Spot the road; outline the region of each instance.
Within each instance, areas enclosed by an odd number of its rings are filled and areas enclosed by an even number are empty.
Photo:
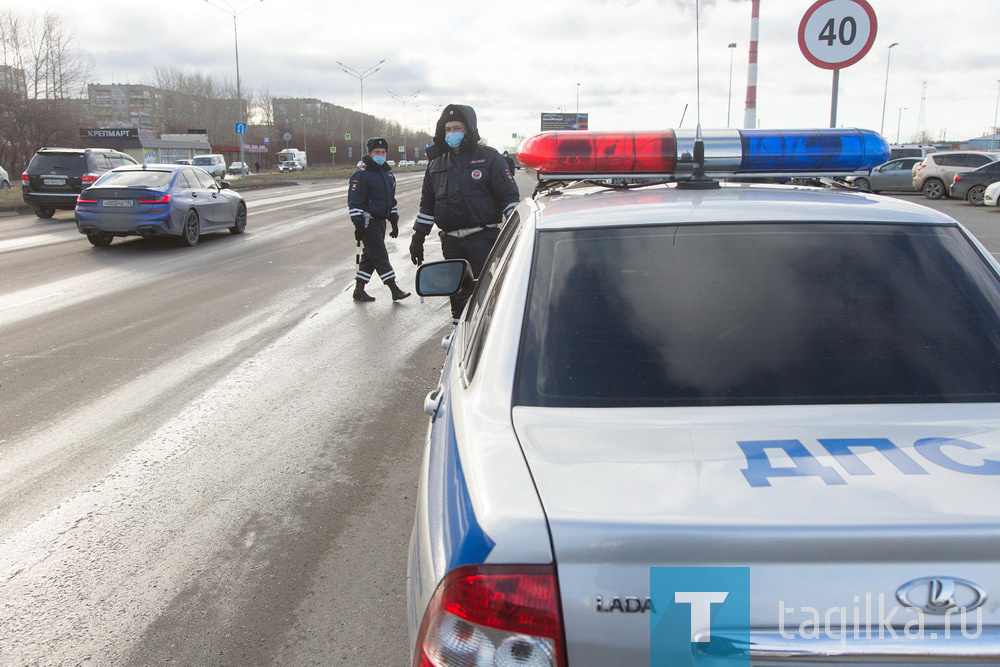
[[[421,400],[435,384],[444,354],[438,345],[451,320],[446,299],[391,301],[388,290],[376,283],[374,304],[353,303],[354,243],[347,212],[346,182],[248,193],[248,233],[207,235],[195,248],[120,238],[110,248],[94,249],[76,231],[69,211],[46,221],[27,216],[0,219],[0,410],[0,664],[338,664],[402,664],[407,661],[403,574],[425,423]],[[414,268],[407,258],[407,224],[402,236],[387,243],[402,285],[412,285]],[[405,221],[416,217],[420,174],[400,175],[399,199]],[[441,254],[434,237],[428,239],[428,258]]]
[[[438,344],[450,321],[447,300],[391,302],[388,291],[373,283],[374,304],[352,302],[354,244],[346,212],[346,182],[248,192],[249,226],[244,236],[210,235],[194,248],[137,240],[116,240],[110,248],[93,248],[76,232],[69,211],[46,221],[27,216],[0,219],[0,660],[0,664],[407,664],[404,598],[406,550],[426,421],[420,404],[436,381],[444,355]],[[1000,213],[954,201],[929,202],[918,195],[901,197],[942,210],[963,222],[1000,257]],[[401,285],[413,285],[406,223],[401,238],[387,242]],[[416,214],[420,174],[400,175],[398,194],[403,221]],[[428,259],[441,256],[434,236],[428,239]],[[529,180],[520,176],[522,194],[530,192]]]

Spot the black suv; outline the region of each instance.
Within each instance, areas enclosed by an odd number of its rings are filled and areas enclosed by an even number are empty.
[[[130,156],[115,150],[94,148],[81,149],[63,148],[42,148],[36,152],[22,176],[22,193],[24,201],[33,208],[38,218],[52,218],[56,209],[71,210],[75,208],[77,197],[83,189],[90,186],[102,175],[115,167],[138,163]]]

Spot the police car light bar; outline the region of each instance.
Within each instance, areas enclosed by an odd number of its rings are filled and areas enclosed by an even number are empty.
[[[703,130],[706,174],[713,176],[752,176],[841,175],[871,168],[889,159],[890,153],[887,141],[875,131],[858,129],[758,130]],[[695,130],[666,130],[655,132],[608,132],[588,131],[544,132],[525,139],[517,149],[518,160],[524,166],[537,171],[540,179],[650,177],[674,177],[690,174],[693,168]]]

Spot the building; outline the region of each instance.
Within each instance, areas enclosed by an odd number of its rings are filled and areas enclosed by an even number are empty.
[[[88,115],[90,122],[97,126],[105,128],[114,127],[135,127],[142,130],[159,131],[162,125],[162,111],[164,91],[150,86],[127,84],[89,84],[87,88],[88,92]]]
[[[27,93],[26,82],[24,70],[7,65],[0,65],[0,89],[7,91],[13,91],[18,97],[27,98]]]

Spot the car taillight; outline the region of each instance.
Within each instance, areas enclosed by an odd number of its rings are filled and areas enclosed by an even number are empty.
[[[171,200],[171,195],[167,194],[159,198],[153,199],[142,199],[138,200],[138,203],[143,204],[168,204]]]
[[[926,165],[925,165],[921,163],[917,167],[917,171],[919,171],[923,169]]]
[[[84,173],[82,177],[82,184],[93,184],[98,178],[98,174],[88,173]]]
[[[956,182],[962,179],[962,177],[960,174],[956,174],[954,178],[954,182]]]
[[[425,612],[414,652],[413,667],[453,667],[501,665],[521,665],[525,667],[565,667],[565,653],[554,566],[501,566],[480,565],[459,567],[447,575],[438,587]]]
[[[86,198],[85,199],[83,195],[79,195],[76,201],[77,205],[84,203],[88,203],[86,204],[92,203],[96,204],[98,200],[94,199]]]
[[[29,185],[29,176],[26,174],[22,174],[21,180],[23,185]]]

